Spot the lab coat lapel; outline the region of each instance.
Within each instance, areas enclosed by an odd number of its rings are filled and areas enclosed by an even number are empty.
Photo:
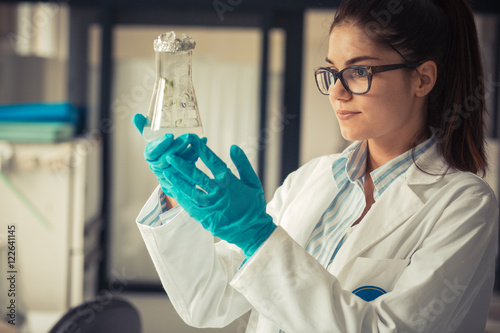
[[[411,185],[424,184],[431,184],[437,182],[442,176],[446,169],[446,165],[442,160],[437,151],[435,144],[424,153],[418,161],[419,165],[422,166],[432,174],[428,174],[421,171],[414,165],[410,167],[407,173],[396,180],[372,206],[370,210],[363,219],[340,249],[335,258],[330,268],[333,275],[339,276],[346,267],[356,258],[368,249],[382,240],[393,231],[406,221],[421,208],[424,204],[414,191],[412,190]]]
[[[338,276],[342,273],[343,268],[347,267],[350,263],[353,260],[375,244],[378,243],[415,213],[423,204],[417,195],[399,178],[392,185],[377,202],[373,204],[370,210],[353,232],[338,252],[333,262],[331,267],[333,275]]]

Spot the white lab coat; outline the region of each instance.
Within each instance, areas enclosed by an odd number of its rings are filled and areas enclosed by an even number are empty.
[[[327,270],[304,250],[312,230],[338,190],[333,179],[331,167],[338,154],[315,159],[291,174],[277,191],[267,208],[278,228],[247,262],[240,268],[244,256],[238,248],[225,242],[213,243],[213,237],[183,211],[164,225],[154,228],[139,224],[139,228],[164,287],[176,310],[187,324],[198,327],[223,327],[252,309],[247,332],[277,333],[282,329],[285,333],[358,332],[452,332],[473,333],[484,332],[493,284],[497,246],[498,209],[495,195],[484,181],[473,174],[449,170],[438,154],[435,145],[418,160],[419,165],[434,174],[447,172],[445,176],[424,174],[413,165],[384,192],[346,241]],[[371,302],[366,302],[351,292],[362,286],[375,286],[388,292]],[[138,221],[148,213],[153,201],[159,200],[156,191],[138,216]]]

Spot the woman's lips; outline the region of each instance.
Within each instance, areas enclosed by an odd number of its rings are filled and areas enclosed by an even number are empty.
[[[336,113],[339,120],[347,120],[352,118],[360,114],[361,112],[352,111],[340,110],[336,112]]]

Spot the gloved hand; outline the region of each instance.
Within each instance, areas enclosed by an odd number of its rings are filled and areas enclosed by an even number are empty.
[[[240,247],[249,259],[276,228],[271,217],[266,212],[266,203],[264,199],[264,193],[259,179],[243,151],[237,146],[233,145],[230,150],[230,156],[238,171],[240,179],[235,176],[223,161],[206,146],[206,142],[199,140],[192,140],[191,145],[212,173],[215,178],[210,178],[188,161],[175,154],[167,154],[167,160],[172,166],[163,172],[164,176],[169,179],[173,185],[170,189],[173,196],[177,201],[194,219],[198,221],[215,236]],[[173,170],[182,176],[172,177]]]
[[[166,155],[175,153],[184,159],[189,163],[194,165],[198,157],[194,150],[190,145],[190,142],[194,139],[193,135],[198,139],[197,135],[191,134],[180,135],[175,141],[173,134],[165,134],[165,135],[152,142],[148,142],[144,151],[144,156],[149,165],[150,168],[156,176],[165,195],[171,196],[170,189],[172,185],[168,178],[164,176],[163,171],[169,169],[170,165],[166,160]],[[147,122],[147,120],[142,114],[136,114],[133,118],[133,123],[142,136],[143,129]],[[171,170],[170,177],[175,177],[175,170]],[[206,143],[206,137],[200,140]]]

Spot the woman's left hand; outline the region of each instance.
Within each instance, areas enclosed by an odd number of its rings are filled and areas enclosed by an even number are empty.
[[[195,166],[174,153],[166,157],[173,170],[166,169],[164,173],[176,172],[176,178],[168,174],[164,175],[172,182],[171,194],[189,214],[215,236],[240,247],[248,259],[254,253],[276,228],[271,217],[266,212],[266,204],[261,183],[242,149],[234,145],[230,148],[230,156],[238,171],[240,178],[236,177],[222,160],[206,146],[206,142],[197,139],[190,145],[213,174],[213,178],[209,177]]]

